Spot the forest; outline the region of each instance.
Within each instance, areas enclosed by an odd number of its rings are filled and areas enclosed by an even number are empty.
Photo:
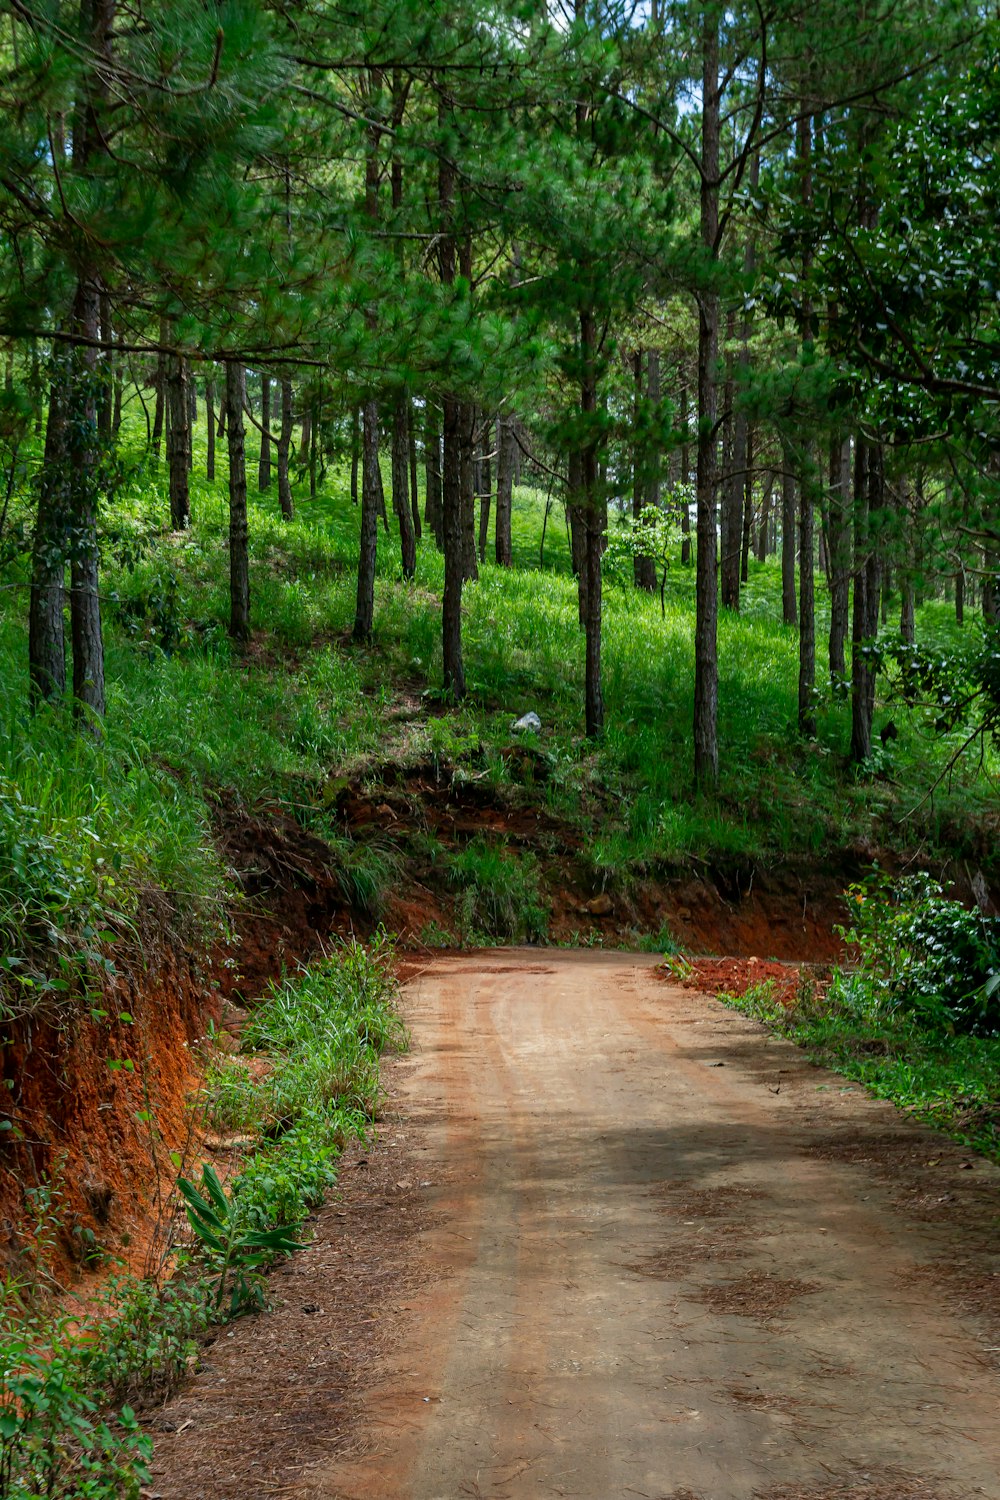
[[[351,1142],[369,1141],[380,1109],[379,1055],[407,1045],[398,987],[416,956],[528,944],[659,954],[666,977],[724,995],[727,1005],[975,1151],[1000,1161],[1000,20],[969,0],[471,0],[463,6],[402,0],[0,0],[0,1493],[16,1497],[137,1496],[152,1470],[146,1408],[186,1381],[205,1331],[268,1302],[266,1267],[292,1253]]]

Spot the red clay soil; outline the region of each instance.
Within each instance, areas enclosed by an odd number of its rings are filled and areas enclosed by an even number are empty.
[[[747,959],[739,958],[695,958],[688,961],[689,971],[679,981],[683,988],[713,994],[728,994],[743,996],[749,988],[766,983],[773,986],[774,998],[783,1005],[792,1005],[797,998],[803,970],[790,964],[751,957]],[[678,978],[665,967],[664,976],[670,983],[678,983]]]

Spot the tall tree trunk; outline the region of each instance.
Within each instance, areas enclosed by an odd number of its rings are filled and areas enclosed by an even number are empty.
[[[635,448],[635,472],[633,494],[633,521],[641,528],[643,506],[658,506],[660,497],[659,447],[644,452],[638,444]],[[635,586],[650,592],[656,588],[656,567],[653,557],[647,553],[636,552],[633,559],[633,573]],[[645,363],[647,374],[646,395],[651,408],[660,401],[660,372],[658,351],[649,350]],[[643,354],[640,350],[635,357],[635,378],[636,416],[638,420],[642,391]]]
[[[261,378],[262,391],[261,408],[261,436],[258,469],[258,490],[265,493],[269,488],[271,481],[271,438],[270,433],[271,411],[271,381],[268,373],[262,373]]]
[[[796,488],[792,451],[783,439],[782,446],[782,549],[781,554],[783,623],[794,626],[797,621],[795,567],[796,545]]]
[[[491,437],[494,427],[493,421],[482,418],[479,448],[479,481],[478,485],[479,499],[479,562],[485,563],[492,497],[492,478],[490,453]]]
[[[768,553],[768,542],[774,481],[773,471],[768,477],[763,487],[757,536],[756,552],[757,560],[762,563],[766,561]]]
[[[882,470],[881,453],[878,445],[870,445],[859,437],[856,441],[854,499],[854,590],[852,624],[852,710],[851,759],[857,765],[867,760],[871,752],[875,691],[875,671],[865,652],[866,644],[874,641],[877,632],[879,612],[879,562],[873,532],[873,513],[877,514],[882,505]]]
[[[168,410],[167,453],[169,476],[169,497],[172,529],[180,531],[190,525],[190,492],[189,488],[190,412],[187,385],[187,363],[179,355],[171,355],[167,365]]]
[[[737,452],[737,439],[741,435],[745,449],[745,418],[739,433],[735,409],[735,372],[732,354],[726,354],[726,379],[724,391],[724,472],[722,477],[720,584],[721,602],[724,608],[738,610],[740,589],[739,569],[742,532],[742,498],[745,462]],[[734,309],[727,313],[727,342],[731,342],[736,336],[736,318]]]
[[[597,343],[596,323],[592,311],[586,310],[580,313],[581,387],[581,414],[586,425],[581,457],[582,496],[585,519],[587,581],[585,619],[586,654],[585,671],[585,725],[588,738],[598,737],[604,729],[604,708],[601,667],[602,633],[602,557],[605,531],[604,504],[599,481],[597,421],[598,403],[596,363]]]
[[[67,406],[70,380],[69,371],[71,355],[53,353],[51,386],[39,496],[33,539],[29,623],[29,669],[30,699],[33,710],[44,700],[59,701],[64,697],[66,684],[64,618],[66,565],[69,552],[71,509],[68,457]]]
[[[829,666],[831,681],[843,681],[846,676],[846,645],[849,617],[851,566],[851,532],[848,487],[850,480],[850,442],[835,434],[830,447],[829,523],[830,609]]]
[[[808,456],[802,462],[800,485],[799,554],[799,650],[798,721],[799,733],[805,738],[815,738],[817,732],[815,698],[815,637],[814,512],[812,486],[807,476]]]
[[[226,363],[226,412],[229,467],[229,526],[230,612],[229,633],[232,639],[240,643],[246,642],[250,635],[250,611],[247,497],[244,413],[246,397],[245,368],[235,360]]]
[[[417,543],[422,539],[422,528],[419,502],[418,479],[418,465],[416,431],[416,411],[412,400],[407,395],[408,454],[409,458],[410,496],[414,533]]]
[[[439,551],[443,549],[441,437],[438,406],[429,396],[425,403],[424,449],[425,471],[425,519],[433,534]]]
[[[353,634],[355,640],[364,643],[369,642],[372,636],[374,619],[374,592],[381,479],[379,467],[379,415],[377,403],[370,397],[362,406],[362,479],[359,558],[356,610]]]
[[[463,537],[461,457],[461,427],[462,417],[460,403],[446,396],[443,401],[443,450],[442,519],[445,572],[442,616],[444,675],[444,690],[460,701],[465,695],[466,688],[462,656],[461,611],[462,590],[465,576]]]
[[[475,480],[475,445],[476,411],[473,402],[461,402],[460,427],[460,473],[463,559],[464,576],[467,581],[474,581],[478,579],[475,526],[476,493]]]
[[[585,505],[582,493],[583,487],[582,462],[579,448],[574,445],[568,456],[568,485],[567,504],[571,533],[571,549],[572,569],[578,585],[578,619],[581,630],[585,627],[587,615],[587,591],[588,581],[586,525]]]
[[[68,442],[74,535],[72,552],[70,605],[73,654],[73,693],[75,710],[95,716],[86,722],[95,730],[105,711],[104,659],[99,590],[99,550],[97,536],[97,353],[93,343],[83,344],[75,351]],[[81,274],[77,287],[73,316],[74,332],[93,342],[99,335],[99,293],[96,277],[88,280]],[[94,0],[94,12],[105,12],[110,27],[114,6],[105,0]]]
[[[97,421],[97,434],[103,446],[110,446],[112,434],[114,379],[113,332],[110,294],[102,282],[99,296],[100,318],[99,335],[104,346],[98,358]]]
[[[694,719],[694,783],[696,791],[714,793],[718,783],[718,666],[717,645],[718,611],[717,554],[717,394],[716,371],[719,330],[719,298],[712,279],[718,252],[719,218],[720,91],[718,17],[714,9],[702,18],[702,131],[700,207],[701,244],[711,263],[699,299],[698,384],[697,523]]]
[[[197,394],[193,368],[190,360],[185,360],[184,364],[188,406],[188,426],[186,442],[186,449],[187,465],[189,473],[193,470],[193,438],[197,423]]]
[[[352,504],[357,505],[359,500],[359,492],[358,483],[361,440],[361,410],[356,405],[352,410],[351,445],[350,497]]]
[[[312,409],[310,427],[310,441],[308,451],[310,500],[316,500],[318,485],[319,454],[320,440],[320,416],[318,402]]]
[[[497,564],[507,567],[512,566],[512,500],[515,438],[511,417],[501,414],[498,425],[497,486],[495,534],[495,556]]]
[[[161,347],[157,354],[154,377],[155,401],[151,445],[154,458],[159,459],[165,421],[167,390],[167,356],[163,347],[168,341],[169,326],[167,320],[161,316],[159,327],[159,340]]]
[[[215,398],[215,390],[214,379],[208,377],[205,388],[207,436],[206,478],[209,482],[213,482],[215,478],[215,459],[216,439],[214,402]]]
[[[688,387],[686,379],[680,389],[680,413],[681,429],[684,434],[684,440],[681,449],[681,481],[686,487],[690,482],[689,411],[689,402]],[[690,518],[690,506],[686,494],[681,509],[681,530],[682,534],[681,557],[682,566],[689,566],[691,561]]]
[[[405,579],[413,579],[416,569],[416,545],[408,483],[409,473],[409,439],[408,424],[409,402],[405,392],[397,395],[393,411],[393,424],[391,450],[392,505],[399,526],[400,536],[402,571]]]
[[[748,423],[746,428],[745,449],[745,468],[743,498],[743,520],[740,571],[741,584],[746,584],[749,580],[749,562],[752,545],[753,515],[753,470],[754,448],[754,430]]]
[[[280,382],[281,406],[281,423],[277,445],[277,472],[279,505],[283,518],[292,519],[294,515],[294,505],[290,480],[290,455],[293,427],[293,413],[292,384],[290,378],[283,376]]]

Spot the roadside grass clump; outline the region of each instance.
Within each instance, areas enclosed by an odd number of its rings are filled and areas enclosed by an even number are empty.
[[[451,855],[446,867],[447,882],[459,895],[458,918],[463,938],[472,942],[507,941],[545,942],[548,930],[548,910],[540,890],[538,862],[533,853],[512,851],[504,840],[493,840],[477,835],[462,849]]]
[[[379,1108],[378,1058],[384,1050],[405,1048],[407,1034],[394,1009],[393,941],[380,931],[367,947],[349,938],[318,962],[270,987],[243,1033],[243,1056],[214,1063],[204,1087],[209,1119],[222,1130],[247,1131],[271,1138],[262,1154],[276,1170],[283,1161],[309,1178],[321,1175],[318,1164],[307,1165],[311,1143],[334,1155],[347,1139],[362,1139]],[[234,1182],[234,1199],[253,1200],[253,1183],[269,1179],[265,1167],[255,1167],[244,1183]],[[260,1074],[246,1066],[253,1054],[265,1061]],[[295,1217],[284,1217],[282,1223],[295,1224]]]
[[[836,968],[825,990],[805,981],[791,1006],[777,1001],[772,984],[751,985],[743,996],[719,995],[725,1004],[757,1020],[803,1047],[813,1060],[844,1075],[975,1150],[1000,1162],[1000,1027],[982,1025],[983,1009],[979,1002],[970,1008],[965,979],[955,991],[941,990],[941,976],[960,971],[967,955],[964,941],[978,914],[961,909],[961,919],[950,910],[957,905],[933,894],[924,878],[895,884],[896,897],[888,915],[862,918],[868,925],[851,939],[857,942],[861,961],[856,969]],[[880,876],[862,894],[867,901],[886,885]]]

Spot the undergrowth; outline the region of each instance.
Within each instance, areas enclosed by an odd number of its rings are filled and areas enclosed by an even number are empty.
[[[238,1128],[256,1141],[225,1190],[209,1167],[202,1176],[216,1187],[208,1236],[195,1232],[175,1249],[176,1275],[161,1284],[120,1273],[108,1278],[96,1309],[80,1315],[52,1306],[39,1296],[37,1283],[0,1283],[0,1496],[16,1500],[136,1500],[149,1477],[151,1442],[138,1423],[136,1408],[167,1395],[196,1363],[199,1338],[211,1324],[263,1303],[262,1271],[269,1261],[293,1248],[307,1216],[336,1179],[336,1160],[348,1138],[364,1139],[376,1115],[379,1101],[378,1057],[387,1048],[405,1046],[405,1031],[395,1011],[391,942],[380,934],[369,947],[352,941],[337,946],[326,958],[273,986],[246,1031],[246,1043],[266,1064],[256,1085],[236,1058],[213,1069],[206,1101],[218,1124]]]

